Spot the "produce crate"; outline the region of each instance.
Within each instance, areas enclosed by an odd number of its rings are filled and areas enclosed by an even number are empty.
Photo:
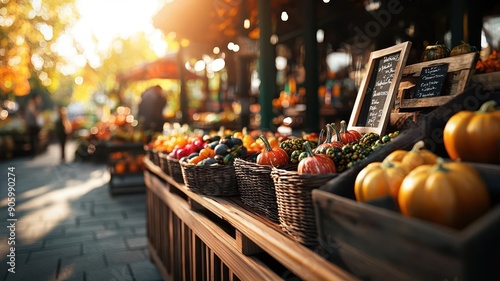
[[[442,132],[446,123],[453,114],[461,110],[477,110],[486,100],[500,101],[500,92],[487,91],[480,87],[473,87],[429,113],[423,115],[419,122],[403,130],[399,136],[352,168],[312,192],[312,196],[317,220],[318,238],[322,249],[326,250],[328,259],[363,279],[381,280],[498,280],[495,266],[500,265],[500,207],[500,170],[499,166],[474,164],[487,182],[495,207],[488,213],[461,231],[454,230],[416,219],[404,217],[396,211],[395,202],[390,200],[383,200],[370,204],[356,202],[354,198],[354,182],[357,175],[370,162],[381,161],[389,154],[397,149],[409,150],[416,141],[423,140],[427,148],[442,157],[448,157],[443,143]]]
[[[336,263],[339,259],[351,271],[361,277],[367,277],[371,280],[498,280],[499,273],[497,267],[500,263],[500,194],[500,165],[472,164],[487,183],[494,206],[490,211],[462,230],[456,230],[413,218],[405,217],[392,209],[395,204],[389,199],[370,204],[357,202],[352,198],[348,198],[322,190],[313,191],[319,237],[323,247],[334,247],[338,252]]]
[[[146,152],[144,151],[144,147],[142,143],[121,143],[109,142],[106,143],[107,157],[107,166],[110,173],[109,188],[109,193],[113,195],[131,193],[144,192],[145,188],[144,177],[143,173],[144,167],[143,162]]]

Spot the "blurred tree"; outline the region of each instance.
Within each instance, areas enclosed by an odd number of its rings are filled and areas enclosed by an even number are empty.
[[[138,32],[128,38],[116,38],[109,49],[99,54],[102,61],[101,66],[97,68],[93,68],[88,65],[80,70],[77,74],[83,78],[84,83],[75,86],[72,99],[82,101],[88,101],[96,93],[103,92],[117,104],[124,104],[127,97],[123,96],[122,86],[127,86],[117,84],[116,77],[117,73],[124,73],[140,65],[156,60],[160,57],[154,52],[147,34],[143,32]],[[174,42],[170,42],[166,39],[167,51],[176,51],[175,47],[179,47]],[[136,95],[140,95],[139,91]]]
[[[0,94],[12,94],[20,96],[30,93],[30,78],[38,79],[43,87],[57,84],[59,73],[56,69],[59,64],[63,63],[63,59],[54,50],[53,46],[60,34],[79,18],[74,0],[50,0],[38,1],[20,0],[16,1],[10,0],[2,0],[0,4]],[[32,83],[32,87],[39,83]]]

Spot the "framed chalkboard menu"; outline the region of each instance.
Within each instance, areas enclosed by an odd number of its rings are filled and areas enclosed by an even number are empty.
[[[401,79],[401,74],[407,59],[412,42],[406,42],[384,49],[372,52],[366,68],[367,72],[360,86],[349,122],[348,129],[354,129],[361,133],[374,132],[380,135],[383,134],[389,121],[391,108],[398,90],[398,86]]]

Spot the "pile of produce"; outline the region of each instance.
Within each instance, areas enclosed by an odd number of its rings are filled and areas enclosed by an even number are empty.
[[[465,163],[452,161],[446,162],[432,152],[424,148],[424,142],[419,140],[410,151],[397,150],[388,155],[382,162],[373,162],[369,164],[357,175],[354,188],[356,199],[361,202],[368,202],[388,196],[394,199],[403,215],[414,217],[458,229],[463,228],[486,212],[490,206],[489,194],[486,185],[475,169]]]
[[[392,198],[403,215],[414,217],[457,229],[462,229],[487,212],[492,204],[487,184],[471,163],[492,164],[500,164],[500,110],[496,109],[496,102],[492,100],[484,103],[479,110],[475,111],[464,110],[456,113],[447,121],[443,133],[443,143],[450,159],[445,159],[424,148],[424,141],[417,141],[411,151],[396,150],[386,156],[382,162],[372,162],[365,166],[356,176],[354,190],[356,200],[362,202],[370,202],[387,197]]]
[[[223,129],[202,134],[192,131],[188,126],[179,127],[168,134],[159,135],[148,144],[149,148],[165,154],[172,158],[194,165],[231,165],[236,157],[262,165],[277,167],[283,165],[298,165],[297,172],[318,174],[327,173],[340,173],[349,169],[392,140],[400,132],[396,132],[381,136],[371,132],[363,135],[354,130],[348,130],[346,122],[341,120],[339,129],[333,124],[326,124],[326,130],[322,129],[320,133],[303,133],[300,137],[280,135],[276,133],[256,131],[248,133],[246,129],[239,131],[232,131]],[[332,168],[324,169],[316,167],[326,164]]]
[[[493,50],[486,60],[479,60],[477,63],[475,68],[477,72],[482,73],[488,73],[500,71],[500,53],[495,50]]]

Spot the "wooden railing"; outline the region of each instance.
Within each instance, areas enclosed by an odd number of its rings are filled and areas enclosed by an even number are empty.
[[[353,276],[323,258],[310,249],[287,237],[277,225],[245,209],[237,197],[215,197],[199,195],[190,191],[183,185],[176,182],[150,161],[145,159],[145,178],[147,198],[147,232],[150,256],[165,280],[320,280],[356,280]]]

